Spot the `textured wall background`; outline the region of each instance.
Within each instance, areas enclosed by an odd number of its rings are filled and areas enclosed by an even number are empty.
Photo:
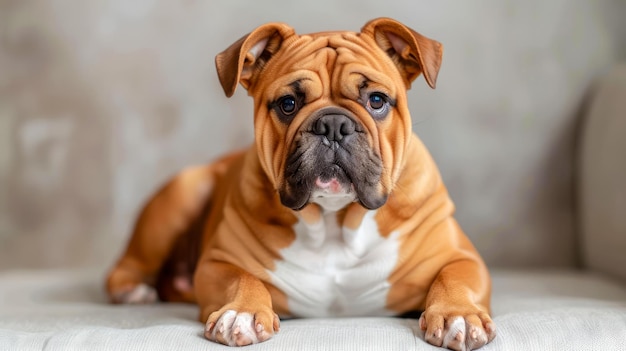
[[[369,18],[391,16],[445,44],[445,55],[437,91],[430,91],[420,77],[410,94],[415,128],[437,159],[458,208],[458,219],[491,265],[567,265],[575,262],[572,192],[574,129],[582,97],[592,78],[626,54],[626,3],[616,0],[486,1],[341,1],[260,1],[48,0],[0,0],[0,268],[110,264],[126,239],[138,207],[157,186],[183,166],[204,162],[223,152],[249,144],[252,139],[251,102],[241,88],[229,102],[222,94],[213,65],[214,55],[262,22],[282,21],[292,24],[299,33],[333,29],[358,30]]]

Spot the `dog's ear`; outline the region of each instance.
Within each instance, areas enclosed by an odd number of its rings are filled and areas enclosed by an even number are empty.
[[[256,74],[262,69],[265,64],[279,49],[284,39],[295,34],[293,28],[281,23],[268,23],[257,28],[234,43],[225,50],[217,55],[215,60],[218,76],[226,96],[230,97],[234,94],[238,81],[247,89],[250,87]]]
[[[378,18],[367,22],[361,31],[362,34],[370,36],[375,40],[378,46],[390,56],[402,74],[408,87],[410,87],[410,83],[422,72],[430,88],[435,88],[436,82],[442,59],[443,51],[443,47],[441,43],[426,37],[407,27],[398,21],[388,18]]]

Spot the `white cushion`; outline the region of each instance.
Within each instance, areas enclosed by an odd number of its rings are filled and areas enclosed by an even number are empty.
[[[161,304],[148,306],[115,306],[107,304],[102,288],[102,272],[85,271],[18,271],[0,272],[0,350],[151,350],[230,350],[230,348],[209,342],[202,337],[203,327],[196,319],[197,308],[191,305],[173,304]],[[482,350],[543,350],[547,349],[622,350],[626,348],[626,288],[598,275],[569,271],[494,271],[493,311],[498,330],[497,338]],[[246,347],[246,351],[265,350],[376,350],[424,350],[437,349],[424,342],[416,320],[388,318],[350,318],[342,319],[283,320],[281,332],[268,342]]]

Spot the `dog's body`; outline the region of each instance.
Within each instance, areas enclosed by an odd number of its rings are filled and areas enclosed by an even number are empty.
[[[128,248],[108,277],[107,288],[113,301],[126,303],[155,301],[155,285],[162,300],[196,302],[209,339],[229,345],[243,345],[268,340],[279,328],[279,317],[387,316],[425,310],[419,322],[429,343],[454,349],[476,349],[495,337],[495,328],[489,316],[490,279],[484,263],[452,216],[454,208],[435,165],[422,143],[412,132],[405,91],[421,72],[433,88],[442,56],[441,45],[392,20],[383,18],[369,22],[360,33],[332,32],[298,36],[285,24],[269,24],[258,28],[216,57],[217,69],[226,94],[230,96],[240,82],[255,99],[255,146],[202,167],[190,168],[180,173],[150,201],[140,216]]]

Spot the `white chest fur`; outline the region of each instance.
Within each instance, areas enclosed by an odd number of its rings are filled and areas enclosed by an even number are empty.
[[[277,262],[275,270],[268,272],[272,278],[272,282],[287,295],[289,308],[293,315],[299,317],[358,316],[384,316],[394,314],[385,308],[387,295],[390,287],[387,279],[397,262],[399,246],[395,232],[386,239],[379,234],[377,223],[374,219],[375,211],[369,211],[365,216],[359,228],[355,230],[339,227],[335,212],[326,212],[320,222],[308,225],[301,221],[295,225],[296,240],[291,246],[281,251],[283,260]]]

